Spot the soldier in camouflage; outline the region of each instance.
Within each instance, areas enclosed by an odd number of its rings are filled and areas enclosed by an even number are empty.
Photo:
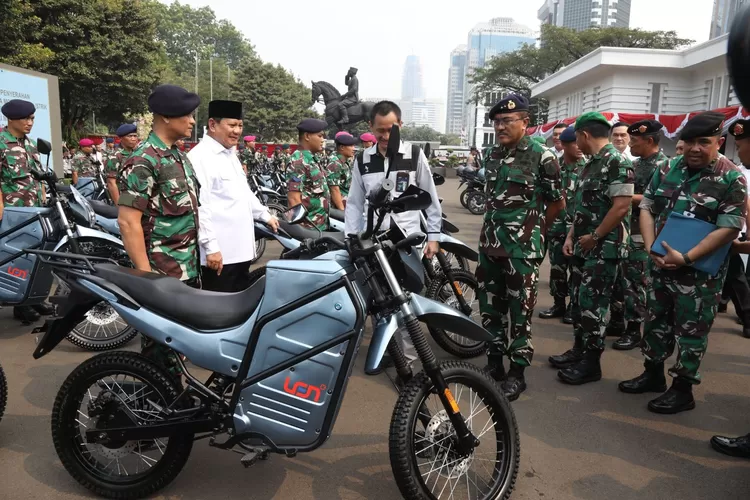
[[[337,135],[335,140],[336,146],[336,152],[331,158],[327,166],[327,182],[329,186],[331,198],[331,202],[334,208],[341,210],[345,210],[345,203],[351,183],[352,173],[352,164],[354,156],[354,149],[357,139],[347,133]]]
[[[297,127],[299,134],[299,147],[292,156],[290,168],[287,174],[288,202],[289,208],[302,203],[307,210],[307,220],[302,224],[325,232],[329,226],[329,214],[330,194],[326,176],[326,170],[316,158],[323,151],[325,143],[325,130],[327,126],[326,121],[315,119],[306,119],[299,123]]]
[[[561,188],[560,170],[556,155],[549,149],[524,134],[529,121],[527,98],[512,94],[497,103],[490,111],[489,117],[493,120],[498,144],[489,149],[485,155],[487,205],[479,245],[479,263],[476,273],[479,287],[478,294],[482,323],[495,337],[488,350],[488,369],[495,380],[501,381],[504,394],[513,402],[526,388],[524,369],[530,365],[533,354],[531,321],[537,298],[538,271],[546,250],[545,237],[547,220],[554,220],[565,206]],[[510,358],[510,368],[506,377],[503,360],[506,355]]]
[[[579,176],[575,197],[575,215],[563,249],[566,255],[573,257],[576,270],[573,276],[575,293],[572,311],[574,323],[574,348],[562,355],[550,357],[550,364],[559,368],[558,377],[565,383],[576,385],[601,380],[600,358],[604,347],[604,319],[608,312],[611,293],[617,274],[618,262],[627,256],[630,223],[629,219],[634,177],[632,164],[608,141],[610,125],[601,113],[590,112],[582,114],[577,120],[575,126],[578,144],[582,152],[590,157]]]
[[[561,166],[562,191],[566,201],[566,208],[549,227],[547,234],[549,249],[550,271],[550,289],[555,303],[550,309],[539,312],[539,317],[545,319],[563,317],[563,323],[572,324],[571,305],[566,306],[566,299],[569,295],[572,272],[570,268],[570,259],[563,254],[564,243],[572,223],[574,212],[574,205],[573,201],[578,174],[586,162],[576,143],[575,127],[571,125],[558,135],[556,139],[561,145],[563,154],[560,158]]]
[[[724,117],[723,113],[705,112],[690,119],[683,129],[680,138],[685,144],[685,154],[661,165],[645,190],[641,204],[640,224],[645,247],[649,251],[651,284],[647,305],[648,316],[641,348],[645,358],[645,372],[637,378],[620,383],[620,390],[627,393],[662,392],[666,390],[664,363],[677,346],[677,361],[668,373],[674,378],[671,388],[648,404],[649,411],[670,414],[693,409],[695,405],[691,386],[700,383],[699,365],[707,349],[707,337],[713,323],[728,265],[727,257],[716,276],[694,268],[692,264],[736,239],[746,216],[747,182],[742,172],[727,159],[719,154]],[[716,229],[686,253],[681,253],[670,247],[668,242],[661,242],[667,254],[661,256],[650,252],[656,236],[662,229],[671,213],[683,214],[716,225]]]
[[[85,138],[79,141],[79,150],[72,159],[72,181],[74,185],[79,185],[79,181],[85,178],[93,178],[97,176],[100,163],[96,155],[94,148],[94,144],[91,139]]]
[[[639,346],[641,338],[641,326],[645,320],[646,312],[646,297],[648,281],[648,254],[644,247],[639,224],[640,211],[639,206],[646,188],[650,182],[655,170],[659,169],[669,158],[659,150],[661,123],[654,120],[644,120],[633,124],[628,128],[631,154],[639,158],[633,162],[634,172],[634,195],[632,199],[631,234],[627,259],[621,261],[619,273],[623,294],[624,302],[618,306],[623,308],[620,314],[624,319],[626,326],[624,333],[612,346],[615,350],[631,350]],[[614,300],[610,308],[615,308]]]
[[[31,175],[32,170],[41,170],[42,166],[37,148],[28,136],[33,128],[35,117],[35,106],[29,101],[14,99],[2,105],[2,112],[8,121],[0,133],[0,186],[3,202],[0,206],[0,221],[2,218],[4,207],[42,207],[46,196],[44,186]],[[35,306],[14,306],[14,317],[28,323],[37,321],[41,314],[51,314],[54,309],[50,306],[43,304]]]
[[[195,122],[192,114],[201,101],[198,96],[174,85],[161,85],[149,96],[148,105],[154,115],[153,128],[148,137],[125,162],[120,175],[119,222],[125,247],[135,267],[140,270],[162,274],[176,278],[195,288],[199,288],[198,209],[199,186],[193,169],[185,154],[173,145],[181,138],[190,136]],[[141,352],[176,374],[180,373],[178,362],[172,350],[143,336]]]
[[[255,147],[255,143],[256,137],[252,135],[248,135],[243,138],[245,145],[243,149],[238,151],[238,157],[246,175],[249,175],[254,172],[257,162]]]
[[[105,174],[107,182],[107,188],[113,203],[117,206],[119,199],[118,179],[120,170],[121,170],[126,160],[130,157],[137,146],[139,141],[137,133],[137,128],[135,124],[123,124],[117,129],[116,134],[120,140],[120,148],[113,154],[109,158],[105,167]]]

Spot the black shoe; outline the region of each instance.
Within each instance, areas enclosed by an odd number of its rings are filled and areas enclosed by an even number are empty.
[[[605,337],[611,337],[613,336],[620,337],[624,335],[626,331],[625,327],[624,320],[621,315],[613,315],[610,319],[605,330]]]
[[[662,393],[667,390],[666,379],[664,373],[664,365],[660,363],[651,365],[647,364],[644,373],[633,379],[621,382],[618,386],[619,390],[625,393],[632,394],[640,394],[648,392],[657,392]]]
[[[718,306],[718,308],[717,312],[720,313],[724,313],[726,312],[728,307],[728,303],[720,302]]]
[[[527,386],[526,385],[524,375],[524,367],[512,363],[506,379],[502,384],[501,387],[505,396],[512,402],[518,399],[521,393],[525,391]]]
[[[572,325],[574,322],[572,316],[572,305],[568,304],[564,315],[562,321],[565,325],[566,324]]]
[[[618,340],[613,343],[612,348],[616,350],[623,350],[623,351],[635,349],[640,345],[641,336],[640,329],[640,325],[636,323],[629,323],[627,330]]]
[[[559,369],[563,369],[578,363],[583,359],[583,353],[584,355],[582,339],[576,337],[575,339],[573,348],[560,355],[552,356],[548,358],[549,363],[554,367]]]
[[[485,368],[489,373],[494,380],[500,382],[504,381],[506,378],[506,372],[503,363],[503,356],[495,354],[488,354],[488,364]]]
[[[382,359],[379,365],[373,370],[365,370],[366,375],[373,376],[378,375],[384,371],[387,367],[393,366],[393,362],[390,356],[386,354]]]
[[[563,299],[562,301],[556,300],[554,305],[550,308],[546,310],[539,312],[538,316],[543,319],[550,319],[564,317],[566,311],[565,300]]]
[[[32,323],[37,321],[40,319],[40,315],[29,306],[15,306],[13,312],[15,318],[22,321],[24,323]]]
[[[582,360],[578,363],[570,367],[563,369],[558,372],[558,377],[563,382],[572,385],[580,385],[601,380],[602,376],[600,363],[601,351],[586,351]]]
[[[665,414],[673,414],[694,409],[695,403],[692,392],[692,384],[678,377],[674,379],[673,383],[669,390],[657,398],[648,403],[648,409],[654,413]]]
[[[734,438],[719,436],[713,436],[710,441],[712,447],[717,451],[723,454],[735,457],[744,458],[750,458],[750,434]]]
[[[742,336],[745,338],[750,338],[750,325],[743,325],[743,327]]]
[[[37,305],[31,306],[35,311],[41,315],[53,315],[55,312],[55,306],[51,304],[45,302]]]

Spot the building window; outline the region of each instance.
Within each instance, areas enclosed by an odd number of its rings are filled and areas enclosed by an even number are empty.
[[[662,89],[665,84],[659,83],[650,83],[651,89],[651,95],[649,111],[651,113],[659,113]]]
[[[706,94],[705,95],[706,99],[705,103],[706,109],[710,109],[710,107],[713,97],[713,80],[706,80],[705,83]]]
[[[495,134],[491,133],[484,133],[483,147],[486,147],[494,144]]]

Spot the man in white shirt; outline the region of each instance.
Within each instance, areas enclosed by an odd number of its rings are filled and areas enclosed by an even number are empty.
[[[397,197],[410,185],[415,185],[428,192],[432,198],[431,206],[425,210],[427,222],[427,243],[423,253],[430,260],[439,250],[438,241],[442,226],[441,208],[439,199],[428,162],[422,150],[402,141],[397,159],[392,166],[385,156],[391,129],[394,124],[402,127],[401,110],[394,102],[382,101],[375,105],[371,112],[370,127],[377,140],[375,145],[359,153],[356,157],[353,168],[351,184],[345,211],[345,235],[358,233],[365,229],[366,221],[365,216],[367,195],[380,187],[388,171],[388,176],[396,185],[390,196]],[[389,229],[391,218],[408,234],[422,232],[419,212],[413,211],[387,216],[380,230]],[[397,336],[401,341],[402,348],[407,359],[410,363],[417,359],[416,351],[406,331],[399,331]],[[388,362],[387,359],[378,370],[366,374],[373,375],[379,374]]]
[[[554,151],[560,163],[563,159],[564,149],[562,142],[560,138],[561,134],[566,130],[568,126],[563,123],[559,123],[554,126],[552,133],[552,136],[554,148],[553,152]]]
[[[626,156],[630,160],[632,161],[636,158],[631,154],[629,145],[630,141],[630,136],[627,131],[630,124],[623,122],[617,122],[612,126],[611,133],[611,142],[618,151]]]
[[[242,129],[242,106],[240,102],[216,100],[209,103],[207,135],[188,154],[200,184],[199,230],[198,237],[200,249],[202,288],[222,292],[239,292],[251,285],[248,279],[250,264],[255,255],[254,219],[261,220],[276,230],[279,223],[261,203],[249,188],[240,162],[236,154],[236,148]]]

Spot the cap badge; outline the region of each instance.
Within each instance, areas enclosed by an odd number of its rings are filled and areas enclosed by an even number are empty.
[[[513,109],[517,106],[516,105],[514,101],[509,101],[507,105],[507,108],[509,109]]]

